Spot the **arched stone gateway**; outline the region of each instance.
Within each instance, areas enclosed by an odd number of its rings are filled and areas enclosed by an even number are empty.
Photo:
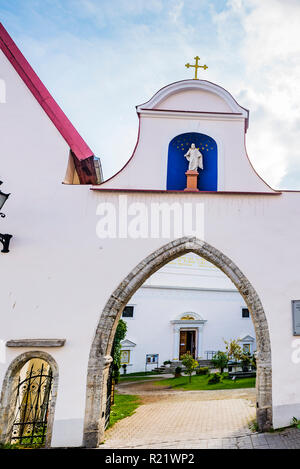
[[[272,387],[271,350],[268,326],[263,306],[255,290],[249,281],[231,259],[207,243],[193,237],[184,237],[171,242],[155,251],[138,264],[120,284],[110,297],[105,306],[100,318],[90,352],[87,379],[86,406],[83,445],[87,447],[97,447],[103,438],[104,428],[106,393],[106,384],[112,344],[117,324],[123,309],[133,295],[145,281],[149,277],[167,263],[176,258],[190,252],[197,254],[221,269],[233,282],[244,299],[250,311],[255,328],[257,344],[257,378],[256,382],[257,392],[257,420],[259,429],[264,431],[272,427]]]

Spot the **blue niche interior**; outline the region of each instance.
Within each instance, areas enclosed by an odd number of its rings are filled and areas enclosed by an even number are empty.
[[[186,187],[186,177],[185,173],[188,169],[188,162],[184,155],[188,150],[193,142],[196,146],[203,155],[203,170],[198,169],[199,174],[198,179],[198,189],[201,191],[217,191],[217,178],[218,174],[217,161],[217,145],[214,139],[204,134],[192,132],[179,135],[172,139],[169,145],[168,156],[167,181],[167,190],[184,190]]]

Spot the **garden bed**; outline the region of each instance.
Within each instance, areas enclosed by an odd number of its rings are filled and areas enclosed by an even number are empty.
[[[154,385],[159,386],[167,386],[174,389],[187,390],[205,390],[228,389],[251,388],[255,387],[256,379],[257,378],[253,377],[238,379],[233,380],[229,378],[228,373],[224,373],[222,376],[221,382],[214,384],[208,384],[208,382],[210,375],[195,375],[193,376],[190,384],[188,376],[183,376],[176,378],[172,378],[160,380],[153,383]]]

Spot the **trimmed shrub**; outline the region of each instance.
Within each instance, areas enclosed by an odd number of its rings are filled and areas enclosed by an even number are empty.
[[[209,367],[200,367],[202,368],[196,369],[196,375],[205,375],[209,374]]]
[[[213,373],[212,375],[211,373],[209,380],[208,379],[208,384],[216,384],[221,382],[221,380],[222,376],[218,373]]]
[[[221,351],[218,351],[214,356],[212,359],[212,362],[215,367],[221,370],[219,371],[222,373],[223,373],[228,364],[228,357],[226,353]]]

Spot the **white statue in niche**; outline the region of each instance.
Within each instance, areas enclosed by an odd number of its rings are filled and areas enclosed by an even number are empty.
[[[200,151],[196,148],[194,143],[192,143],[191,146],[188,151],[184,156],[185,157],[186,157],[189,162],[189,165],[188,170],[193,171],[197,171],[198,169],[199,168],[203,170],[203,156]]]

